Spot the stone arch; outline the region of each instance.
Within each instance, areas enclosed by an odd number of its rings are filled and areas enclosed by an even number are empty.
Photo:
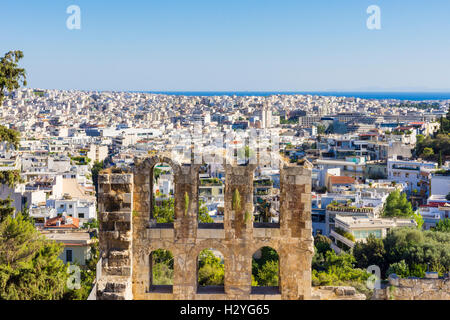
[[[175,267],[174,259],[175,257],[173,251],[169,249],[158,248],[151,250],[147,256],[149,265],[149,292],[169,293],[173,293],[174,275],[174,265]]]
[[[153,181],[154,177],[153,170],[157,164],[162,163],[169,165],[171,169],[173,177],[174,189],[174,196],[175,202],[177,201],[175,196],[177,193],[177,180],[180,175],[182,171],[181,166],[178,162],[172,160],[169,156],[165,155],[160,155],[146,158],[142,160],[135,159],[135,163],[134,174],[141,177],[142,185],[136,184],[135,189],[148,194],[148,199],[149,203],[148,208],[148,215],[151,222],[150,223],[151,225],[156,223],[156,222],[153,216]],[[174,214],[176,219],[176,211],[174,208]],[[176,202],[173,207],[176,208]]]
[[[273,245],[272,243],[268,243],[257,246],[253,246],[254,251],[250,251],[252,252],[251,261],[252,259],[252,268],[251,272],[258,284],[257,286],[252,285],[251,290],[251,294],[280,294],[281,282],[281,256],[280,251],[277,245]],[[261,270],[266,266],[273,264],[273,260],[277,262],[277,266],[276,273],[277,271],[276,280],[277,283],[267,283],[261,284],[261,281],[266,281],[269,279],[258,279],[258,276],[253,274],[254,272],[253,268],[255,263],[259,267],[254,271]],[[258,254],[264,254],[263,252],[271,249],[275,251],[276,255],[276,259],[272,259],[265,261],[262,256],[258,256]]]
[[[217,152],[210,152],[203,155],[202,165],[198,165],[195,169],[197,173],[197,180],[198,180],[196,193],[198,201],[196,205],[196,220],[199,228],[216,229],[223,229],[224,227],[223,221],[224,215],[224,200],[223,203],[223,207],[219,205],[222,203],[221,198],[225,199],[225,188],[227,176],[226,173],[225,160],[224,156]],[[216,219],[214,222],[206,223],[202,223],[200,219],[201,199],[206,197],[206,201],[203,201],[203,205],[206,207],[217,204],[216,210]],[[201,168],[206,168],[211,170],[211,168],[220,169],[217,171],[223,171],[223,177],[218,179],[211,175],[208,177],[201,177],[201,175],[207,172],[200,172]],[[222,181],[224,177],[226,181]],[[208,201],[213,200],[213,203]],[[221,213],[222,217],[218,214]]]
[[[225,289],[227,274],[228,268],[229,270],[230,258],[231,258],[226,247],[216,241],[211,241],[207,240],[202,243],[194,248],[191,252],[197,254],[193,256],[196,257],[196,276],[197,294],[225,294]],[[202,281],[199,279],[200,271],[200,254],[205,250],[211,250],[217,259],[221,254],[223,260],[223,279],[222,283],[218,283],[203,285],[200,282]],[[214,251],[220,252],[219,256],[214,253]]]

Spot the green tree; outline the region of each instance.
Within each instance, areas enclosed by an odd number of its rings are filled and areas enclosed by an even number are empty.
[[[172,253],[167,250],[159,249],[152,252],[152,285],[173,285],[173,274],[174,270],[173,257]]]
[[[214,221],[210,216],[208,212],[208,210],[204,202],[200,200],[199,203],[199,213],[198,215],[200,224],[201,223],[214,223]]]
[[[13,200],[8,196],[8,198],[6,199],[0,199],[0,222],[2,222],[8,218],[9,217],[13,216],[15,212],[15,209],[12,207],[11,206]]]
[[[417,224],[417,228],[420,230],[422,230],[424,222],[424,220],[421,214],[418,211],[413,213],[413,217],[415,221]]]
[[[9,129],[4,126],[0,125],[0,140],[1,142],[5,142],[11,147],[15,149],[19,148],[20,138],[20,134],[17,130]],[[0,105],[1,107],[1,103],[0,101]]]
[[[220,258],[216,257],[211,250],[206,249],[201,251],[199,255],[199,261],[198,282],[200,286],[224,285],[224,267],[223,263]]]
[[[369,275],[364,269],[355,268],[355,259],[350,253],[343,253],[338,255],[332,250],[325,253],[325,259],[321,266],[321,270],[313,269],[312,272],[312,283],[314,286],[329,285],[337,286],[346,285],[354,286],[357,290],[365,294],[369,297],[371,293],[365,286],[365,281],[368,279]]]
[[[378,239],[372,234],[370,234],[365,243],[359,241],[355,243],[353,250],[353,254],[356,260],[356,265],[357,267],[365,269],[371,265],[378,265],[382,270],[385,264],[385,259],[384,257],[386,253],[382,239]]]
[[[10,188],[14,188],[18,183],[22,183],[24,181],[21,177],[20,175],[20,171],[16,170],[11,170],[13,171],[0,171],[0,184],[8,185]]]
[[[252,258],[252,274],[258,286],[278,286],[279,264],[279,256],[277,252],[273,248],[269,247],[264,247],[260,249],[261,254],[260,258]]]
[[[162,205],[154,205],[153,217],[157,219],[157,223],[170,223],[174,222],[174,200],[175,199],[171,198],[166,200],[162,200]]]
[[[397,262],[390,265],[386,273],[386,276],[389,276],[391,274],[395,274],[400,277],[405,278],[409,276],[410,272],[409,273],[409,268],[404,259],[399,262]]]
[[[266,261],[266,262],[258,271],[258,281],[257,279],[258,286],[278,286],[279,284],[279,265],[278,261],[270,260],[272,261]]]
[[[401,193],[397,190],[389,194],[387,198],[383,213],[383,216],[388,217],[412,217],[413,215],[412,204],[408,201],[405,193]]]
[[[18,63],[20,59],[24,56],[22,51],[17,50],[15,51],[11,51],[5,54],[0,60],[0,106],[2,106],[6,91],[10,92],[20,88],[21,84],[25,86],[27,85],[26,78],[26,72],[24,68],[19,68]]]
[[[405,262],[409,267],[410,271],[410,275],[415,276],[423,273],[426,269],[428,265],[433,268],[440,266],[446,270],[450,270],[450,233],[435,231],[423,231],[412,228],[396,228],[387,233],[387,237],[383,240],[386,252],[385,259],[385,266],[405,260]],[[383,274],[387,270],[382,270]],[[441,267],[435,270],[439,271]]]
[[[61,299],[64,293],[67,277],[67,266],[58,258],[63,249],[61,245],[43,238],[31,222],[24,219],[20,213],[15,217],[9,216],[0,223],[0,299],[15,300],[54,300]]]
[[[435,228],[434,229],[435,231],[444,232],[450,232],[450,219],[448,218],[440,220],[438,223],[437,223]]]

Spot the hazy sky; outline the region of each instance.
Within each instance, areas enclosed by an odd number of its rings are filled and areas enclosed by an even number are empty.
[[[194,91],[299,91],[372,90],[409,91],[439,90],[450,91],[450,0],[292,0],[195,0],[99,1],[95,0],[49,1],[2,0],[0,8],[0,54],[19,49],[25,53],[23,63],[28,73],[29,87],[64,89]],[[81,30],[70,30],[66,28],[67,7],[74,4],[81,8]],[[367,7],[374,4],[381,8],[381,30],[367,30]]]

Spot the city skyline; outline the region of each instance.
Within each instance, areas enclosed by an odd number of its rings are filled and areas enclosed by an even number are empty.
[[[21,1],[5,4],[0,15],[0,28],[11,31],[0,34],[0,53],[12,50],[22,50],[25,56],[22,64],[28,72],[28,84],[31,88],[132,91],[225,91],[328,92],[332,91],[359,92],[450,92],[448,77],[450,66],[446,56],[450,43],[446,36],[450,30],[445,14],[450,8],[450,3],[437,0],[427,3],[399,1],[347,1],[343,3],[308,3],[296,1],[265,1],[263,5],[253,1],[212,3],[204,1],[192,1],[188,3],[153,1],[146,3],[135,1],[123,3],[75,1],[28,3]],[[81,30],[70,30],[66,28],[67,8],[71,5],[78,5],[81,10]],[[381,30],[370,30],[366,27],[367,7],[377,5],[381,10]]]

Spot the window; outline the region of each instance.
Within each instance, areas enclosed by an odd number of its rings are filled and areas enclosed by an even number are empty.
[[[270,247],[264,247],[254,252],[252,259],[252,283],[251,294],[280,294],[279,285],[280,280],[279,263],[279,256],[276,250]]]
[[[223,215],[219,214],[224,211],[224,196],[223,192],[225,185],[225,170],[222,165],[213,165],[204,163],[199,170],[198,196],[197,219],[198,227],[204,229],[223,229]]]
[[[66,262],[72,262],[72,251],[71,249],[67,249],[66,252]]]
[[[174,258],[171,252],[167,250],[159,249],[154,251],[150,255],[150,292],[168,293],[172,293],[173,288]]]
[[[69,208],[72,209],[73,205],[71,204],[70,203]]]
[[[197,293],[216,294],[220,293],[224,293],[224,280],[225,272],[224,257],[222,253],[213,249],[206,249],[201,251],[198,257],[197,274]]]
[[[61,209],[64,208],[64,204],[61,204],[60,207]]]
[[[166,225],[166,227],[171,227],[175,218],[175,205],[174,188],[175,190],[174,181],[174,173],[170,165],[166,163],[157,163],[152,171],[152,175],[151,218],[156,220],[156,224]]]
[[[254,228],[279,227],[280,217],[280,169],[276,164],[270,166],[270,170],[265,170],[259,166],[254,172],[253,182],[254,220]],[[250,152],[254,152],[251,149]]]
[[[78,217],[82,219],[85,217],[84,214],[85,213],[80,213],[79,212]]]

